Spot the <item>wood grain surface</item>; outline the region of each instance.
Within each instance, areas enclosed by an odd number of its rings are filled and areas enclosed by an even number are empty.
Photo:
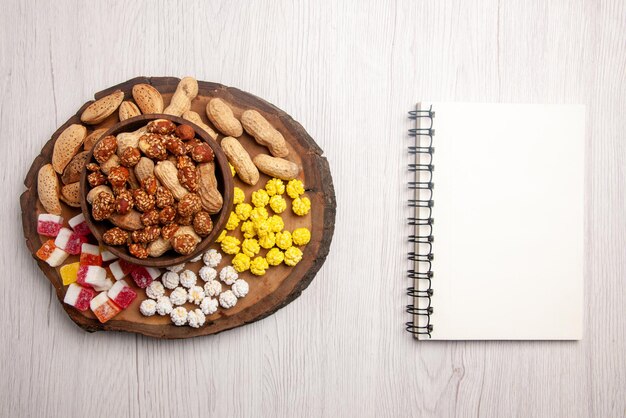
[[[111,1],[103,2],[7,0],[0,14],[1,239],[2,282],[0,416],[29,416],[432,416],[617,417],[626,415],[626,200],[626,98],[626,5],[622,0],[413,1],[291,2]],[[26,171],[51,133],[95,92],[139,74],[192,76],[244,89],[275,104],[299,121],[324,150],[332,170],[337,198],[337,222],[330,254],[320,273],[297,301],[260,322],[212,337],[181,341],[162,341],[118,333],[86,334],[69,320],[22,242],[18,199]],[[587,104],[585,303],[585,336],[581,342],[416,342],[404,331],[406,296],[406,180],[407,111],[419,100],[442,100]]]

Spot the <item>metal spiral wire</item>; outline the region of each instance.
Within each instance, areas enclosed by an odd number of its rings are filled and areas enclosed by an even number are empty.
[[[412,280],[413,285],[407,289],[407,293],[412,299],[412,303],[406,306],[406,311],[414,318],[406,324],[406,330],[420,338],[431,338],[433,327],[431,316],[433,312],[432,301],[433,292],[432,285],[432,279],[434,275],[432,270],[433,250],[433,224],[432,209],[434,205],[433,195],[434,185],[432,181],[434,168],[433,159],[434,150],[433,139],[435,132],[433,128],[433,119],[435,115],[431,106],[427,109],[419,109],[409,112],[409,118],[415,121],[415,128],[409,129],[409,135],[413,140],[413,145],[408,147],[409,154],[413,156],[413,160],[408,166],[408,170],[413,173],[413,180],[407,184],[413,195],[408,201],[408,205],[413,209],[413,215],[406,220],[413,230],[407,238],[414,248],[407,254],[412,267],[407,272],[408,277]]]

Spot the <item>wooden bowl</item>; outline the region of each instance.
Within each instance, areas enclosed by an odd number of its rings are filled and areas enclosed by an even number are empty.
[[[109,246],[103,243],[102,236],[104,232],[114,226],[108,221],[95,221],[92,216],[91,206],[86,199],[87,194],[91,187],[87,180],[87,169],[83,169],[80,180],[81,208],[87,224],[98,241],[106,248],[121,259],[133,264],[152,267],[165,267],[186,262],[195,257],[206,249],[217,237],[223,229],[229,217],[232,204],[234,184],[227,159],[220,146],[200,127],[182,118],[170,115],[160,114],[147,114],[125,120],[114,125],[101,136],[116,135],[123,132],[132,132],[144,126],[150,121],[158,119],[167,119],[177,124],[188,124],[194,128],[197,136],[212,147],[215,158],[215,173],[219,190],[223,197],[223,205],[221,210],[216,214],[211,215],[214,227],[211,233],[200,242],[193,253],[188,255],[180,255],[171,250],[159,257],[149,257],[145,259],[136,258],[129,253],[127,246]],[[93,162],[93,147],[89,154],[87,162]]]

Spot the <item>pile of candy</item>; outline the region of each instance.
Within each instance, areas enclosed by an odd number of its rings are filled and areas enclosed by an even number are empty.
[[[249,270],[253,275],[262,276],[272,266],[277,266],[282,263],[293,268],[302,258],[303,252],[297,247],[306,245],[311,240],[311,232],[306,228],[297,228],[291,232],[284,229],[284,222],[280,214],[286,210],[287,203],[283,195],[285,191],[292,200],[292,212],[299,216],[304,216],[310,212],[311,201],[304,195],[304,186],[301,180],[292,180],[285,186],[282,180],[274,178],[267,181],[265,188],[254,191],[251,195],[250,203],[246,202],[245,193],[239,188],[235,186],[234,199],[235,209],[230,215],[224,231],[220,235],[216,241],[221,244],[221,249],[225,254],[234,255],[232,262],[234,269],[240,273]],[[243,242],[235,236],[228,235],[228,231],[233,231],[238,228],[243,234]],[[265,206],[269,206],[274,214],[270,216]],[[268,250],[264,256],[260,254],[262,248]]]

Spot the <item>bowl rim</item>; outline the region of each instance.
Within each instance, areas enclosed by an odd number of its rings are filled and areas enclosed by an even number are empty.
[[[206,250],[215,240],[223,230],[230,215],[230,210],[224,210],[232,207],[234,182],[227,158],[217,141],[210,137],[206,131],[192,122],[174,115],[160,114],[144,114],[121,121],[111,126],[102,134],[100,138],[91,148],[87,157],[87,162],[81,171],[80,186],[80,198],[81,210],[89,229],[100,245],[121,259],[135,265],[147,267],[166,267],[187,262]],[[221,193],[223,198],[222,209],[218,212],[216,221],[210,234],[202,239],[194,252],[188,255],[179,255],[165,259],[161,257],[149,257],[145,259],[137,258],[119,249],[119,246],[110,246],[104,243],[99,230],[95,227],[96,223],[92,216],[89,204],[86,199],[88,186],[86,165],[92,161],[94,148],[104,137],[111,135],[116,135],[123,132],[133,132],[126,127],[143,122],[147,123],[158,119],[166,119],[178,124],[186,124],[193,127],[198,137],[212,148],[214,156],[215,169],[220,171],[224,189]]]

